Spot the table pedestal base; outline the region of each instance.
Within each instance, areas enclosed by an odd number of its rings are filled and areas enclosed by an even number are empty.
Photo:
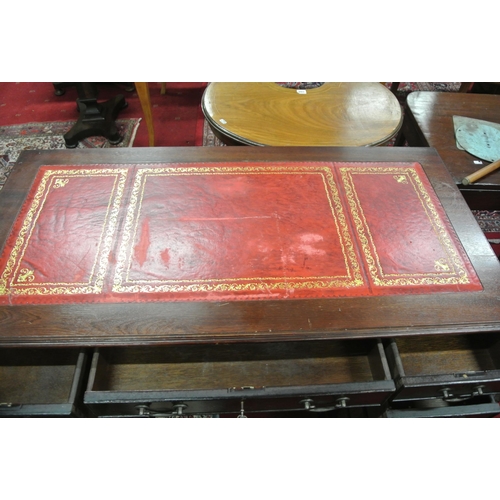
[[[115,145],[121,142],[123,138],[120,134],[116,125],[115,121],[120,110],[128,106],[123,95],[119,95],[104,103],[97,103],[97,98],[81,99],[77,99],[77,104],[80,114],[78,121],[64,137],[65,143],[67,148],[75,148],[80,140],[92,136],[103,136],[107,138],[111,144]]]
[[[72,86],[76,86],[78,97],[76,101],[79,114],[79,118],[76,124],[63,136],[67,148],[76,148],[79,141],[85,138],[93,136],[102,136],[109,140],[111,144],[115,145],[121,142],[123,138],[119,133],[115,121],[120,110],[128,106],[122,94],[118,95],[108,101],[101,103],[97,102],[98,91],[96,83],[84,82],[78,83],[53,83],[56,95],[64,95],[66,87]],[[130,91],[134,89],[133,84],[125,84],[125,90]]]

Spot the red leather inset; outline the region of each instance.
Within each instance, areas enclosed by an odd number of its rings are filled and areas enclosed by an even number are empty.
[[[472,290],[482,289],[478,279],[421,167],[417,164],[333,163],[267,162],[146,165],[97,165],[83,169],[79,167],[42,167],[0,258],[0,303],[41,303],[174,300],[252,300],[328,297]]]
[[[10,235],[0,261],[0,300],[8,299],[14,303],[35,303],[89,300],[100,297],[105,291],[105,281],[109,278],[111,252],[114,248],[127,174],[127,169],[113,168],[80,169],[75,167],[44,167],[40,171]]]
[[[357,241],[362,251],[372,290],[374,294],[412,293],[420,289],[425,292],[436,291],[480,290],[482,287],[421,166],[417,164],[405,165],[375,164],[355,164],[338,165],[352,220],[356,227]]]
[[[359,256],[353,247],[353,235],[348,224],[332,174],[331,165],[227,164],[221,165],[139,169],[132,188],[132,202],[128,208],[119,254],[113,290],[122,294],[159,294],[163,297],[193,299],[203,293],[205,297],[252,298],[274,298],[323,296],[336,290],[338,294],[366,293],[366,283],[359,268]]]

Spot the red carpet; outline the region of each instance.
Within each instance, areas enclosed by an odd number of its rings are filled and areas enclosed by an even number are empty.
[[[202,144],[203,120],[201,109],[201,98],[207,83],[166,83],[166,94],[160,95],[161,83],[149,83],[150,93],[155,132],[155,146],[194,146]],[[31,83],[8,83],[0,82],[0,126],[40,122],[63,121],[76,121],[79,116],[76,106],[77,91],[75,87],[68,87],[64,95],[56,97],[52,83],[41,82]],[[141,106],[136,92],[127,92],[122,84],[98,84],[98,101],[102,102],[112,98],[118,94],[124,95],[128,107],[119,112],[118,119],[143,118],[132,146],[137,147],[148,147],[147,129]]]

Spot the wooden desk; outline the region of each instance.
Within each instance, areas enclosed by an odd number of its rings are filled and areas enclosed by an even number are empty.
[[[283,88],[274,82],[260,83],[212,83],[207,87],[202,100],[202,110],[215,135],[228,144],[239,144],[259,146],[373,146],[385,144],[398,132],[402,122],[401,108],[396,98],[384,85],[377,83],[326,83],[317,88],[305,90]]]
[[[417,161],[421,163],[444,207],[484,287],[484,292],[441,293],[437,301],[435,295],[396,295],[381,297],[359,297],[326,299],[262,301],[258,300],[229,302],[222,307],[218,302],[113,303],[22,306],[0,306],[0,345],[76,345],[155,344],[193,342],[306,340],[455,332],[498,331],[500,326],[498,287],[500,280],[500,265],[434,149],[425,148],[196,148],[141,148],[135,149],[24,152],[0,194],[0,247],[4,246],[5,239],[40,166],[45,165],[137,164],[165,162],[221,161],[322,161]]]
[[[151,164],[178,162],[294,161],[419,162],[428,176],[484,287],[484,291],[452,293],[295,300],[276,300],[19,305],[0,307],[0,382],[0,417],[51,412],[40,403],[44,403],[43,380],[52,388],[64,362],[74,365],[65,370],[65,387],[73,387],[71,402],[54,395],[58,408],[76,404],[77,387],[86,387],[79,411],[102,415],[151,415],[175,412],[238,414],[243,403],[246,411],[290,410],[304,412],[369,407],[380,412],[390,399],[401,412],[414,400],[443,398],[442,405],[453,398],[476,399],[476,394],[500,394],[500,358],[498,350],[500,331],[499,297],[500,265],[435,150],[431,148],[154,148],[23,152],[0,195],[0,249],[39,169],[42,165]],[[24,388],[20,407],[12,404],[27,380],[39,380],[30,396]],[[498,404],[490,400],[475,412],[498,412]],[[93,361],[85,371],[85,359]]]
[[[432,92],[413,92],[407,97],[404,122],[396,145],[401,145],[405,138],[410,146],[430,146],[435,148],[449,171],[455,183],[460,184],[463,178],[484,166],[489,162],[483,161],[483,165],[474,163],[477,158],[466,152],[457,148],[454,134],[453,115],[456,115],[500,123],[500,96],[487,94]],[[471,186],[458,186],[472,209],[496,210],[500,209],[500,171],[496,171],[479,180]]]

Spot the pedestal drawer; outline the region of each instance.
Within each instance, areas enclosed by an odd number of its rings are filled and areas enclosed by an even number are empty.
[[[88,386],[83,399],[95,415],[122,415],[167,416],[173,414],[228,413],[293,410],[315,412],[355,406],[379,406],[394,393],[395,385],[391,379],[382,344],[378,339],[359,341],[325,341],[305,342],[167,346],[143,348],[102,348],[94,351]]]
[[[0,350],[0,417],[70,416],[82,416],[82,404],[86,362],[88,357],[85,351],[76,349],[42,349],[6,348]]]
[[[447,404],[459,404],[489,395],[500,394],[500,355],[499,334],[489,334],[432,336],[420,337],[401,337],[390,341],[386,347],[386,352],[391,372],[396,382],[397,392],[392,401],[397,402],[424,399],[438,399]]]

